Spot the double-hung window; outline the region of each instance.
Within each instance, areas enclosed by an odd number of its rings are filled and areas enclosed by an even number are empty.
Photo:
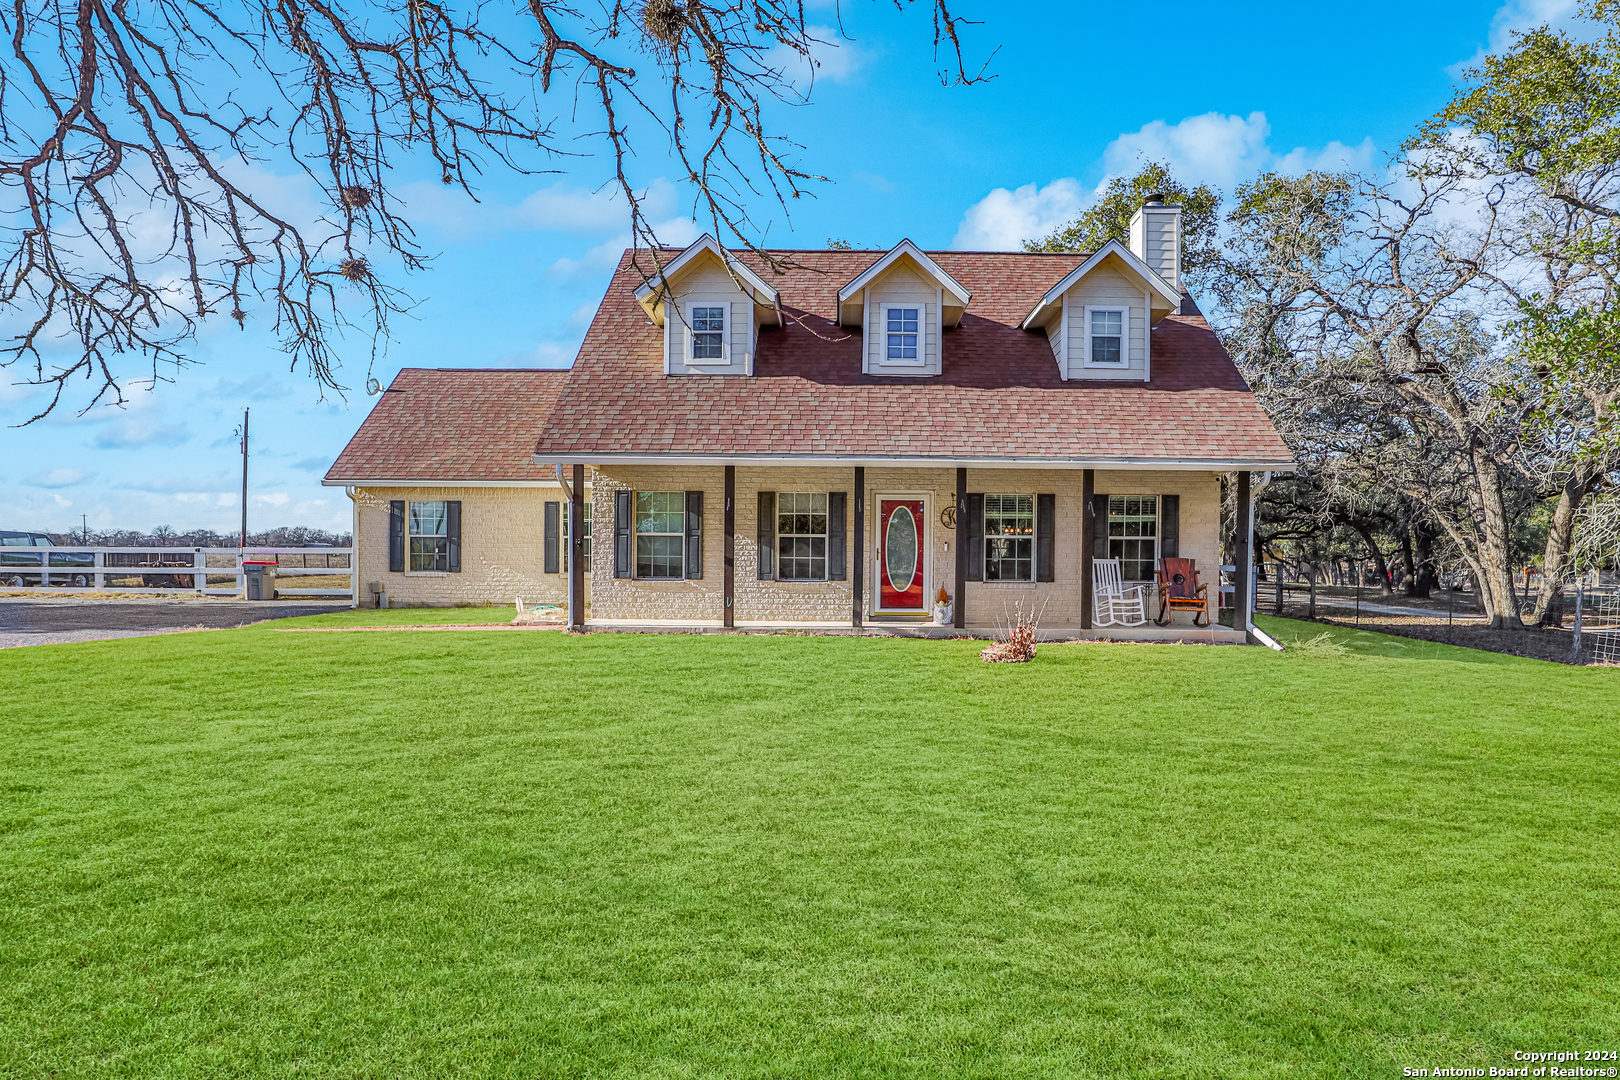
[[[886,361],[892,363],[921,363],[924,359],[919,350],[919,333],[921,308],[914,306],[884,305],[884,317],[886,340]]]
[[[778,580],[827,580],[828,497],[826,493],[778,493],[777,501]]]
[[[636,576],[640,578],[663,579],[680,579],[684,577],[685,509],[685,493],[681,491],[668,492],[635,492],[635,542]]]
[[[449,571],[448,509],[445,501],[414,502],[408,503],[409,567],[410,571]]]
[[[1033,495],[985,494],[984,499],[984,581],[1034,581],[1034,499]]]
[[[1124,581],[1154,581],[1158,547],[1158,498],[1154,496],[1110,496],[1108,518],[1109,556],[1120,560],[1121,576]]]
[[[1088,307],[1086,311],[1088,324],[1088,339],[1087,360],[1088,364],[1123,366],[1125,360],[1124,337],[1126,310]]]
[[[725,334],[726,304],[700,304],[689,306],[691,349],[691,360],[695,362],[719,363],[725,360],[724,338]]]

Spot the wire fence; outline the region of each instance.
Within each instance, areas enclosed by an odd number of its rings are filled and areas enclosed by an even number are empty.
[[[1620,588],[1589,588],[1584,581],[1574,581],[1565,587],[1566,595],[1573,595],[1572,660],[1578,663],[1620,664]]]

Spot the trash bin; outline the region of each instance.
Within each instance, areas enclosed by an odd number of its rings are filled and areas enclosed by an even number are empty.
[[[256,561],[244,560],[242,564],[245,575],[246,600],[272,600],[276,598],[275,581],[277,565],[275,561]]]

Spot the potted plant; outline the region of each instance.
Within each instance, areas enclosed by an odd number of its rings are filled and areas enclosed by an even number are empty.
[[[935,623],[939,625],[951,625],[953,618],[952,599],[949,592],[942,586],[936,596],[933,614]]]

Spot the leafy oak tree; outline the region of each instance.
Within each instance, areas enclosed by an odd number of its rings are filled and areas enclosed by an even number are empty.
[[[1526,364],[1527,381],[1518,391],[1540,399],[1533,413],[1537,473],[1545,496],[1553,501],[1542,560],[1544,572],[1533,615],[1543,624],[1558,620],[1557,596],[1571,565],[1575,528],[1582,504],[1611,479],[1620,465],[1620,311],[1616,274],[1620,266],[1620,1],[1600,0],[1581,12],[1599,33],[1595,41],[1578,41],[1545,26],[1517,36],[1511,48],[1467,73],[1468,85],[1408,143],[1407,151],[1429,169],[1466,179],[1479,189],[1495,192],[1505,211],[1501,246],[1509,253],[1493,282],[1517,306],[1519,317],[1506,331]]]

